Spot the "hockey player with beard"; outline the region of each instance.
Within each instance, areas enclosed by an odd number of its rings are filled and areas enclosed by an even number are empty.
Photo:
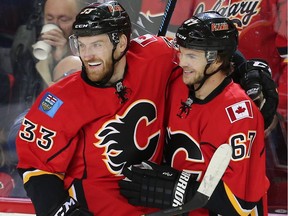
[[[18,169],[23,179],[25,188],[34,205],[37,216],[78,214],[83,215],[140,215],[151,211],[152,209],[132,206],[119,193],[118,181],[124,177],[121,173],[123,167],[139,163],[144,160],[150,160],[158,163],[162,160],[163,144],[163,129],[164,109],[166,85],[171,73],[176,65],[173,61],[175,52],[168,40],[151,35],[146,35],[136,38],[130,42],[131,26],[128,15],[121,5],[114,1],[101,4],[95,3],[81,10],[73,26],[73,34],[70,38],[71,47],[74,54],[79,55],[83,64],[83,69],[60,81],[46,90],[40,95],[23,121],[17,140],[17,151],[19,158]]]

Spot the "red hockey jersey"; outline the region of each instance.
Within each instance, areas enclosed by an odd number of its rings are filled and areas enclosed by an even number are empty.
[[[263,117],[255,105],[240,87],[228,78],[209,95],[206,99],[202,100],[194,98],[190,110],[181,113],[181,103],[187,100],[189,92],[187,87],[183,82],[181,76],[172,83],[170,90],[168,106],[170,109],[167,114],[168,121],[167,132],[167,141],[165,154],[167,162],[173,167],[179,170],[185,170],[198,176],[197,179],[201,181],[211,158],[217,147],[224,143],[230,144],[233,150],[231,161],[222,179],[225,186],[226,195],[237,211],[241,215],[248,215],[250,209],[244,209],[238,199],[244,200],[250,202],[257,202],[266,194],[269,184],[269,182],[265,175],[265,153]],[[207,210],[202,209],[191,212],[191,215],[209,215]]]
[[[149,209],[130,205],[126,199],[119,194],[118,181],[124,177],[121,173],[123,167],[139,163],[144,160],[151,160],[159,163],[162,159],[163,143],[163,133],[164,105],[166,86],[172,70],[175,66],[173,61],[174,51],[165,39],[149,35],[145,35],[132,40],[127,56],[127,66],[122,84],[126,87],[128,100],[123,104],[117,96],[115,87],[97,87],[87,84],[81,77],[81,71],[68,77],[44,91],[39,97],[23,121],[17,140],[17,149],[19,157],[18,168],[27,169],[35,168],[34,172],[26,172],[27,176],[23,176],[25,182],[29,181],[28,176],[35,176],[42,172],[55,173],[64,176],[65,187],[69,189],[70,195],[77,199],[80,203],[86,203],[94,215],[115,215],[119,216],[138,215],[149,212]]]

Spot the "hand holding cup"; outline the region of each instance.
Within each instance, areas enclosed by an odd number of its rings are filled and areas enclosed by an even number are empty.
[[[43,60],[47,59],[48,56],[52,49],[52,46],[45,42],[46,41],[40,40],[33,45],[32,44],[33,49],[33,53],[34,57],[38,59],[39,60]],[[42,29],[41,32],[41,34],[52,30],[55,29],[61,30],[57,25],[53,24],[45,24]]]

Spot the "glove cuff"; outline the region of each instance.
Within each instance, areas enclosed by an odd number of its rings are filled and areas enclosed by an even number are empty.
[[[69,196],[69,197],[66,198],[63,203],[59,206],[58,207],[57,209],[53,211],[54,212],[48,215],[50,216],[61,216],[65,215],[64,216],[69,214],[73,211],[78,207],[79,207],[79,203],[76,200]]]
[[[188,189],[189,185],[189,181],[191,178],[191,173],[188,173],[184,171],[182,171],[179,176],[176,182],[173,192],[172,198],[172,202],[171,202],[173,207],[175,207],[183,205],[185,203],[187,192],[189,191]]]

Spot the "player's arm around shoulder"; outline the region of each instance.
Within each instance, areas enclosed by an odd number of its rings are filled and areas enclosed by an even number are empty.
[[[161,37],[154,35],[148,34],[146,34],[135,38],[131,41],[130,48],[130,52],[135,52],[138,56],[143,57],[150,59],[160,58],[164,55],[166,58],[166,64],[169,60],[174,60],[175,50],[174,46],[170,38],[165,37]]]

